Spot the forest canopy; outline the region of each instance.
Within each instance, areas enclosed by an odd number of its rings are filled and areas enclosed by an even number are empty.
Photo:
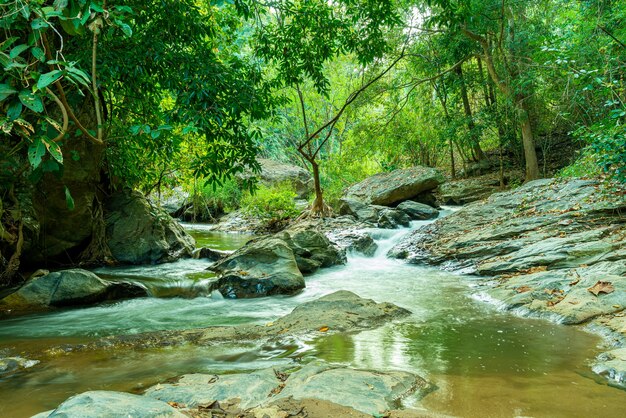
[[[11,184],[24,180],[37,181],[48,172],[61,177],[66,159],[77,158],[66,144],[79,140],[103,146],[102,172],[108,187],[131,186],[149,193],[169,184],[213,184],[219,186],[247,168],[258,172],[258,155],[298,163],[312,171],[317,184],[314,208],[323,211],[322,190],[331,198],[348,184],[375,172],[419,164],[440,167],[453,177],[471,172],[479,164],[522,165],[527,180],[554,175],[603,175],[619,182],[626,182],[625,81],[626,4],[608,0],[479,1],[475,0],[376,1],[372,0],[176,1],[1,0],[0,4],[0,63],[4,69],[0,80],[1,174],[5,201]]]

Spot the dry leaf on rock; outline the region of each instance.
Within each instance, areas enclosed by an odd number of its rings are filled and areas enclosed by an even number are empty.
[[[598,281],[595,285],[587,289],[588,291],[596,296],[597,296],[601,293],[609,294],[615,291],[614,287],[611,282],[602,281]]]

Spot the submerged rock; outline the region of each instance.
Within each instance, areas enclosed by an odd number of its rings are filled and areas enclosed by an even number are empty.
[[[20,357],[0,357],[0,377],[11,374],[21,369],[24,369],[32,367],[40,363],[38,360],[30,360]]]
[[[390,206],[407,200],[434,189],[441,184],[445,182],[445,178],[437,169],[417,166],[412,168],[396,170],[389,172],[376,174],[349,188],[345,197],[360,201],[367,204]]]
[[[19,313],[47,309],[53,307],[62,307],[93,304],[105,301],[147,296],[147,290],[140,285],[126,282],[111,282],[101,279],[93,273],[82,269],[72,269],[55,272],[32,278],[15,292],[0,300],[0,310],[9,313]]]
[[[179,344],[211,345],[244,341],[276,341],[304,336],[308,338],[343,332],[354,332],[369,329],[373,329],[411,314],[408,310],[389,303],[377,303],[370,299],[364,299],[349,291],[338,291],[315,300],[301,304],[287,315],[265,325],[247,325],[212,327],[179,331],[163,331],[139,334],[105,337],[97,341],[73,346],[66,345],[45,350],[48,356],[87,350],[108,349],[114,347],[135,348],[166,347]]]
[[[216,287],[224,297],[233,298],[246,298],[266,296],[280,294],[292,294],[304,288],[305,284],[303,276],[299,270],[292,250],[286,242],[277,238],[263,238],[252,241],[232,254],[213,265],[209,269],[216,272],[218,276]]]
[[[139,192],[124,190],[113,194],[105,203],[106,239],[113,256],[119,263],[138,264],[150,264],[170,262],[182,257],[190,257],[195,246],[193,238],[185,232],[182,226],[161,209],[153,205]]]
[[[241,408],[246,409],[272,404],[278,400],[290,398],[297,400],[308,399],[318,399],[349,407],[368,414],[379,414],[394,408],[398,400],[417,391],[422,396],[433,390],[433,386],[417,375],[405,372],[381,372],[356,369],[315,361],[290,374],[282,370],[270,368],[247,374],[217,375],[184,375],[175,383],[158,385],[147,390],[145,395],[166,402],[175,402],[192,407],[237,399]]]
[[[378,205],[373,205],[367,204],[355,199],[345,198],[340,201],[340,214],[352,216],[361,222],[364,222],[380,228],[392,229],[404,226],[408,226],[410,222],[410,218],[407,213],[401,210]]]
[[[149,397],[120,392],[106,391],[90,391],[71,397],[60,405],[55,410],[37,415],[36,418],[98,418],[102,417],[119,418],[152,418],[156,417],[163,418],[185,418],[186,416],[166,403]]]

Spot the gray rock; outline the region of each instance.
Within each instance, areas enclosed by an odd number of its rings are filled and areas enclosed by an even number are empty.
[[[340,264],[345,264],[346,260],[345,250],[344,252],[337,247],[322,233],[312,229],[307,229],[296,226],[274,236],[284,241],[293,251],[299,270],[305,274],[312,273],[319,268],[329,267]]]
[[[126,418],[130,417],[137,418],[185,418],[186,416],[166,403],[149,397],[120,392],[106,391],[89,391],[72,397],[64,402],[46,417],[51,418],[97,418],[101,417],[114,418]]]
[[[233,253],[233,251],[224,251],[212,249],[208,247],[201,247],[194,250],[192,256],[197,259],[207,259],[211,261],[218,261],[223,259],[227,257]]]
[[[124,190],[116,193],[107,199],[105,206],[105,213],[107,244],[114,258],[120,263],[139,264],[170,262],[182,257],[190,257],[195,246],[194,240],[177,222],[161,209],[153,205],[139,192]]]
[[[431,168],[417,166],[407,169],[395,170],[391,172],[376,174],[349,188],[345,197],[361,201],[367,204],[381,205],[390,206],[413,198],[423,193],[434,189],[441,184],[445,182],[445,178],[438,170]]]
[[[260,158],[258,161],[261,167],[261,172],[258,176],[261,183],[268,186],[273,186],[288,182],[292,184],[298,197],[305,200],[313,191],[313,179],[311,174],[305,169],[301,167],[269,159]],[[247,172],[238,176],[241,179],[248,179],[252,177],[252,173]]]
[[[393,229],[401,227],[405,227],[409,226],[410,222],[410,218],[406,213],[402,211],[397,209],[387,208],[380,208],[378,221],[377,222],[377,226],[380,228]]]
[[[189,193],[185,192],[181,187],[175,187],[175,188],[163,190],[161,196],[154,196],[151,200],[156,203],[170,215],[175,217],[181,215],[190,198]]]
[[[30,360],[20,357],[0,357],[0,377],[10,374],[19,370],[32,367],[40,363],[40,361],[36,360]]]
[[[594,372],[602,376],[606,377],[609,381],[625,390],[626,388],[626,348],[618,348],[601,354],[594,364],[592,368]]]
[[[7,312],[16,313],[47,309],[53,307],[61,307],[94,304],[99,302],[129,298],[147,296],[147,290],[139,285],[125,282],[110,282],[101,279],[93,273],[82,269],[73,269],[50,273],[36,277],[26,282],[19,290],[0,300],[0,310]]]
[[[409,394],[417,392],[419,398],[435,388],[419,376],[406,372],[395,371],[385,372],[352,369],[344,366],[331,365],[317,361],[309,364],[295,373],[291,374],[285,383],[285,387],[277,397],[278,399],[292,397],[296,399],[304,399],[311,398],[325,400],[370,414],[375,415],[391,409],[396,405],[398,401]]]
[[[498,180],[486,178],[487,179],[472,179],[460,180],[446,183],[440,186],[437,191],[441,201],[445,204],[450,205],[464,205],[476,201],[485,199],[498,191],[500,185]]]
[[[412,201],[406,201],[398,205],[397,208],[407,214],[411,220],[427,220],[437,218],[439,214],[437,210],[430,206],[420,203]]]
[[[286,242],[277,238],[261,238],[250,242],[229,256],[219,261],[208,269],[215,271],[218,275],[216,287],[224,297],[233,298],[245,298],[266,296],[280,294],[292,294],[304,288],[305,284],[303,276],[299,270],[292,250]]]
[[[371,205],[367,204],[355,199],[347,198],[340,199],[339,212],[340,215],[350,215],[362,222],[367,222],[375,225],[378,221],[379,217],[379,209]]]
[[[239,399],[241,408],[247,409],[265,403],[280,383],[273,368],[243,374],[217,375],[196,374],[186,375],[179,378],[175,384],[159,384],[150,388],[145,392],[145,396],[165,402],[175,402],[183,404],[189,407],[194,407],[200,404],[209,404],[215,401],[223,402],[229,400]]]
[[[191,407],[216,401],[224,402],[238,399],[240,408],[247,409],[269,404],[281,399],[289,398],[298,399],[319,399],[350,407],[369,414],[377,414],[393,408],[399,399],[418,390],[422,396],[432,390],[433,386],[418,376],[404,372],[377,372],[365,370],[358,370],[317,361],[309,364],[289,375],[278,369],[267,369],[247,374],[218,375],[184,375],[174,384],[161,384],[147,390],[145,395],[162,401],[181,403]]]

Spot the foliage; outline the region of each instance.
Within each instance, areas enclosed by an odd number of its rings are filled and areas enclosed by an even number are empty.
[[[245,194],[241,202],[242,209],[245,214],[264,220],[268,226],[279,224],[292,218],[300,214],[295,204],[295,199],[297,195],[291,183],[287,182],[278,185],[270,186],[261,185],[253,194],[249,192]]]

